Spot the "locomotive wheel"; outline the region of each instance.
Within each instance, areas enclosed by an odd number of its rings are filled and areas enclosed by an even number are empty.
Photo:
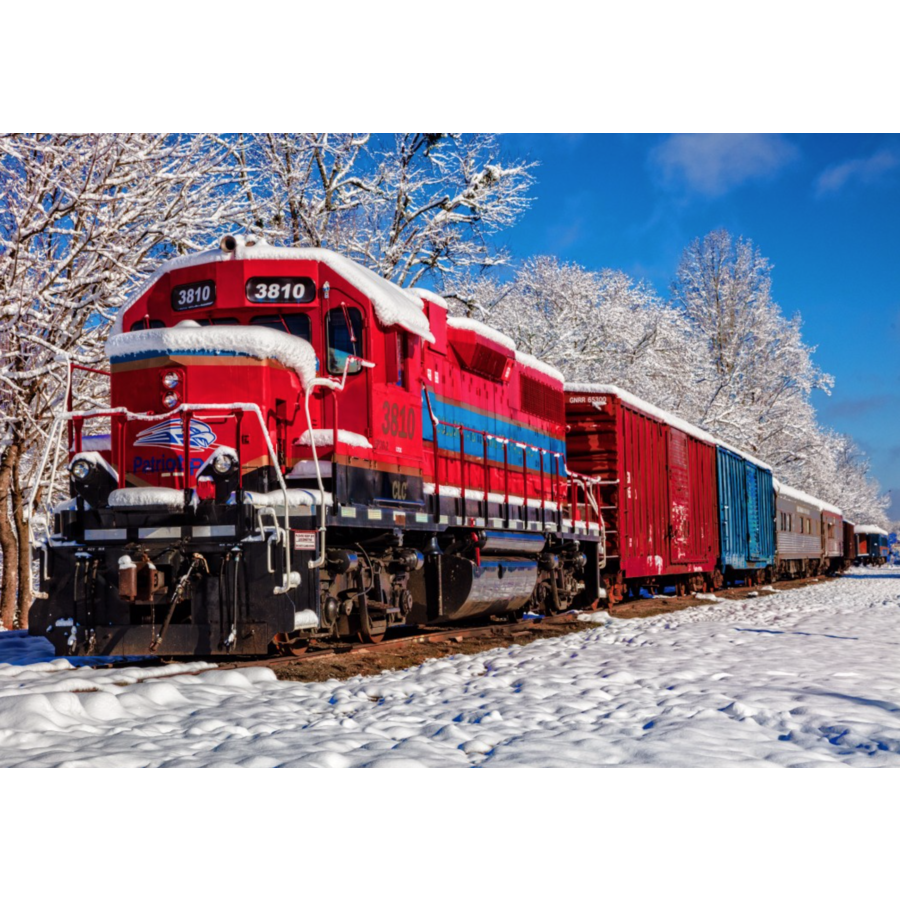
[[[297,657],[305,654],[309,647],[309,638],[295,638],[291,639],[288,634],[283,632],[274,635],[272,643],[277,653],[282,656],[293,656]]]
[[[374,644],[380,643],[384,638],[387,630],[388,622],[387,618],[382,618],[374,619],[369,615],[363,600],[359,613],[359,629],[357,633],[357,638],[361,643]]]
[[[375,620],[374,622],[366,617],[360,620],[360,628],[356,635],[361,643],[374,644],[380,643],[384,638],[387,628],[387,619]]]

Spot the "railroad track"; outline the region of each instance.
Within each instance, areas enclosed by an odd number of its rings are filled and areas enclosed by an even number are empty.
[[[335,646],[324,643],[320,649],[313,645],[304,655],[272,657],[260,660],[238,660],[219,663],[218,668],[236,668],[256,666],[275,668],[297,666],[350,655],[358,656],[381,653],[422,644],[461,643],[465,640],[480,637],[502,637],[539,631],[555,623],[571,622],[581,610],[574,610],[553,616],[547,616],[540,619],[525,619],[512,623],[497,622],[469,627],[444,629],[436,628],[423,629],[411,634],[383,640],[375,644],[349,643]]]
[[[558,626],[573,622],[577,615],[592,610],[569,610],[562,614],[535,619],[523,619],[512,623],[494,622],[465,627],[435,627],[423,628],[372,644],[354,643],[313,643],[303,655],[223,660],[218,657],[202,662],[215,662],[217,669],[237,669],[247,667],[266,667],[275,670],[300,669],[326,661],[357,659],[374,655],[390,656],[406,648],[413,648],[417,645],[462,643],[467,640],[479,638],[508,638],[526,634],[539,638],[542,631],[546,631],[548,637],[557,636],[561,633]],[[663,614],[687,606],[698,605],[691,596],[683,598],[668,597],[626,601],[617,605],[612,612],[612,616],[627,618],[634,616]],[[715,593],[720,599],[735,600],[770,593],[755,585],[722,589]],[[184,661],[159,659],[123,660],[109,663],[102,668],[145,667],[155,669]],[[775,583],[775,591],[796,589],[829,580],[823,576]],[[642,606],[652,606],[654,601],[673,604],[670,608],[662,606],[649,613],[639,611]],[[153,679],[172,677],[181,674],[197,674],[182,672],[152,674]]]

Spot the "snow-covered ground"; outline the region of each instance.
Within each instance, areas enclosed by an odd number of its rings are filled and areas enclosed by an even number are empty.
[[[520,647],[430,661],[413,670],[318,684],[279,683],[268,669],[208,670],[157,680],[148,669],[94,670],[49,657],[49,644],[17,632],[0,634],[0,764],[7,766],[688,766],[885,766],[900,764],[900,569],[855,570],[843,578],[800,590],[772,593],[642,620],[620,620],[597,613],[598,629]]]

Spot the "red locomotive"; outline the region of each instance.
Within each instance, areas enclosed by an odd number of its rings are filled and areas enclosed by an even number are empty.
[[[488,615],[517,616],[528,606],[557,611],[598,597],[602,528],[591,482],[566,471],[562,376],[555,370],[522,354],[502,335],[471,320],[448,318],[446,304],[434,294],[404,290],[331,251],[284,249],[228,237],[217,250],[173,260],[120,313],[107,346],[111,369],[111,408],[64,417],[71,443],[70,474],[73,500],[56,510],[54,533],[43,542],[42,595],[31,610],[31,632],[48,636],[59,653],[201,655],[302,651],[312,637],[330,634],[378,642],[392,624],[444,622]],[[112,427],[108,445],[87,434],[104,418]]]

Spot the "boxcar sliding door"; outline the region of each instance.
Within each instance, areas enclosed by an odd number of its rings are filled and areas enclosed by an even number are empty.
[[[692,559],[690,534],[691,502],[691,487],[687,436],[674,428],[668,428],[668,462],[670,557],[672,563],[685,562]]]
[[[761,559],[762,555],[760,528],[761,524],[758,473],[756,465],[745,461],[745,468],[747,503],[748,549],[748,560],[755,561]]]

